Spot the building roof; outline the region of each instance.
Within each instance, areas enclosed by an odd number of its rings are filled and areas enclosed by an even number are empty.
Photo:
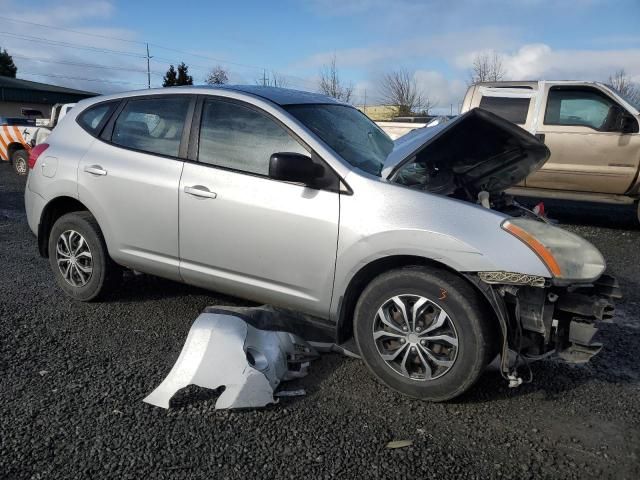
[[[90,92],[36,82],[4,76],[0,76],[0,101],[50,104],[61,103],[70,103],[78,101],[82,99],[98,95],[97,93]]]

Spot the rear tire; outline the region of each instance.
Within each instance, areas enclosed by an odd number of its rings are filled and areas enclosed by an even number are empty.
[[[28,174],[28,161],[29,155],[26,150],[18,150],[12,154],[11,161],[13,168],[14,172],[18,175],[23,176]]]
[[[354,318],[354,336],[365,364],[382,383],[405,395],[422,400],[443,401],[459,396],[475,383],[495,351],[495,319],[480,295],[463,279],[445,270],[421,267],[409,267],[384,273],[374,279],[364,290],[356,306]]]
[[[89,212],[81,211],[67,214],[59,218],[52,227],[48,242],[49,256],[50,265],[59,286],[68,296],[81,301],[92,301],[107,293],[121,278],[122,270],[109,256],[105,241],[97,222]]]

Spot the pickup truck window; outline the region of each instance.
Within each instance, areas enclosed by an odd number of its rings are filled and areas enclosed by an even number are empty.
[[[603,131],[609,131],[611,122],[610,116],[619,114],[618,105],[611,99],[602,93],[594,89],[584,88],[552,87],[549,91],[544,119],[546,125],[584,126]]]
[[[527,98],[494,97],[490,96],[483,96],[480,102],[479,107],[502,117],[507,120],[517,124],[524,125],[526,122],[531,100]]]

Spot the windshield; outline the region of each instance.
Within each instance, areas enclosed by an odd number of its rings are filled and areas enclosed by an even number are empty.
[[[298,104],[283,107],[294,116],[351,165],[373,175],[380,176],[385,159],[393,149],[394,143],[379,127],[361,112],[355,108],[343,105],[323,104]]]
[[[626,92],[621,92],[609,84],[608,87],[627,102],[633,106],[636,110],[640,111],[640,92],[634,88],[624,91]]]

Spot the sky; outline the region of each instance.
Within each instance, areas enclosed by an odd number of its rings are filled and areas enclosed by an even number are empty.
[[[196,84],[203,83],[209,70],[219,64],[229,71],[231,83],[254,83],[265,75],[277,75],[290,88],[317,91],[320,70],[335,56],[341,81],[354,86],[354,103],[380,103],[379,82],[386,72],[402,69],[410,71],[423,94],[438,105],[434,113],[456,112],[466,90],[474,56],[493,51],[502,56],[507,79],[579,79],[605,81],[617,69],[624,69],[632,80],[640,83],[640,0],[411,0],[185,1],[178,4],[174,1],[63,0],[45,1],[0,0],[0,46],[12,54],[21,78],[102,93],[147,88],[146,42],[150,48],[151,87],[159,87],[170,63],[186,62]]]

